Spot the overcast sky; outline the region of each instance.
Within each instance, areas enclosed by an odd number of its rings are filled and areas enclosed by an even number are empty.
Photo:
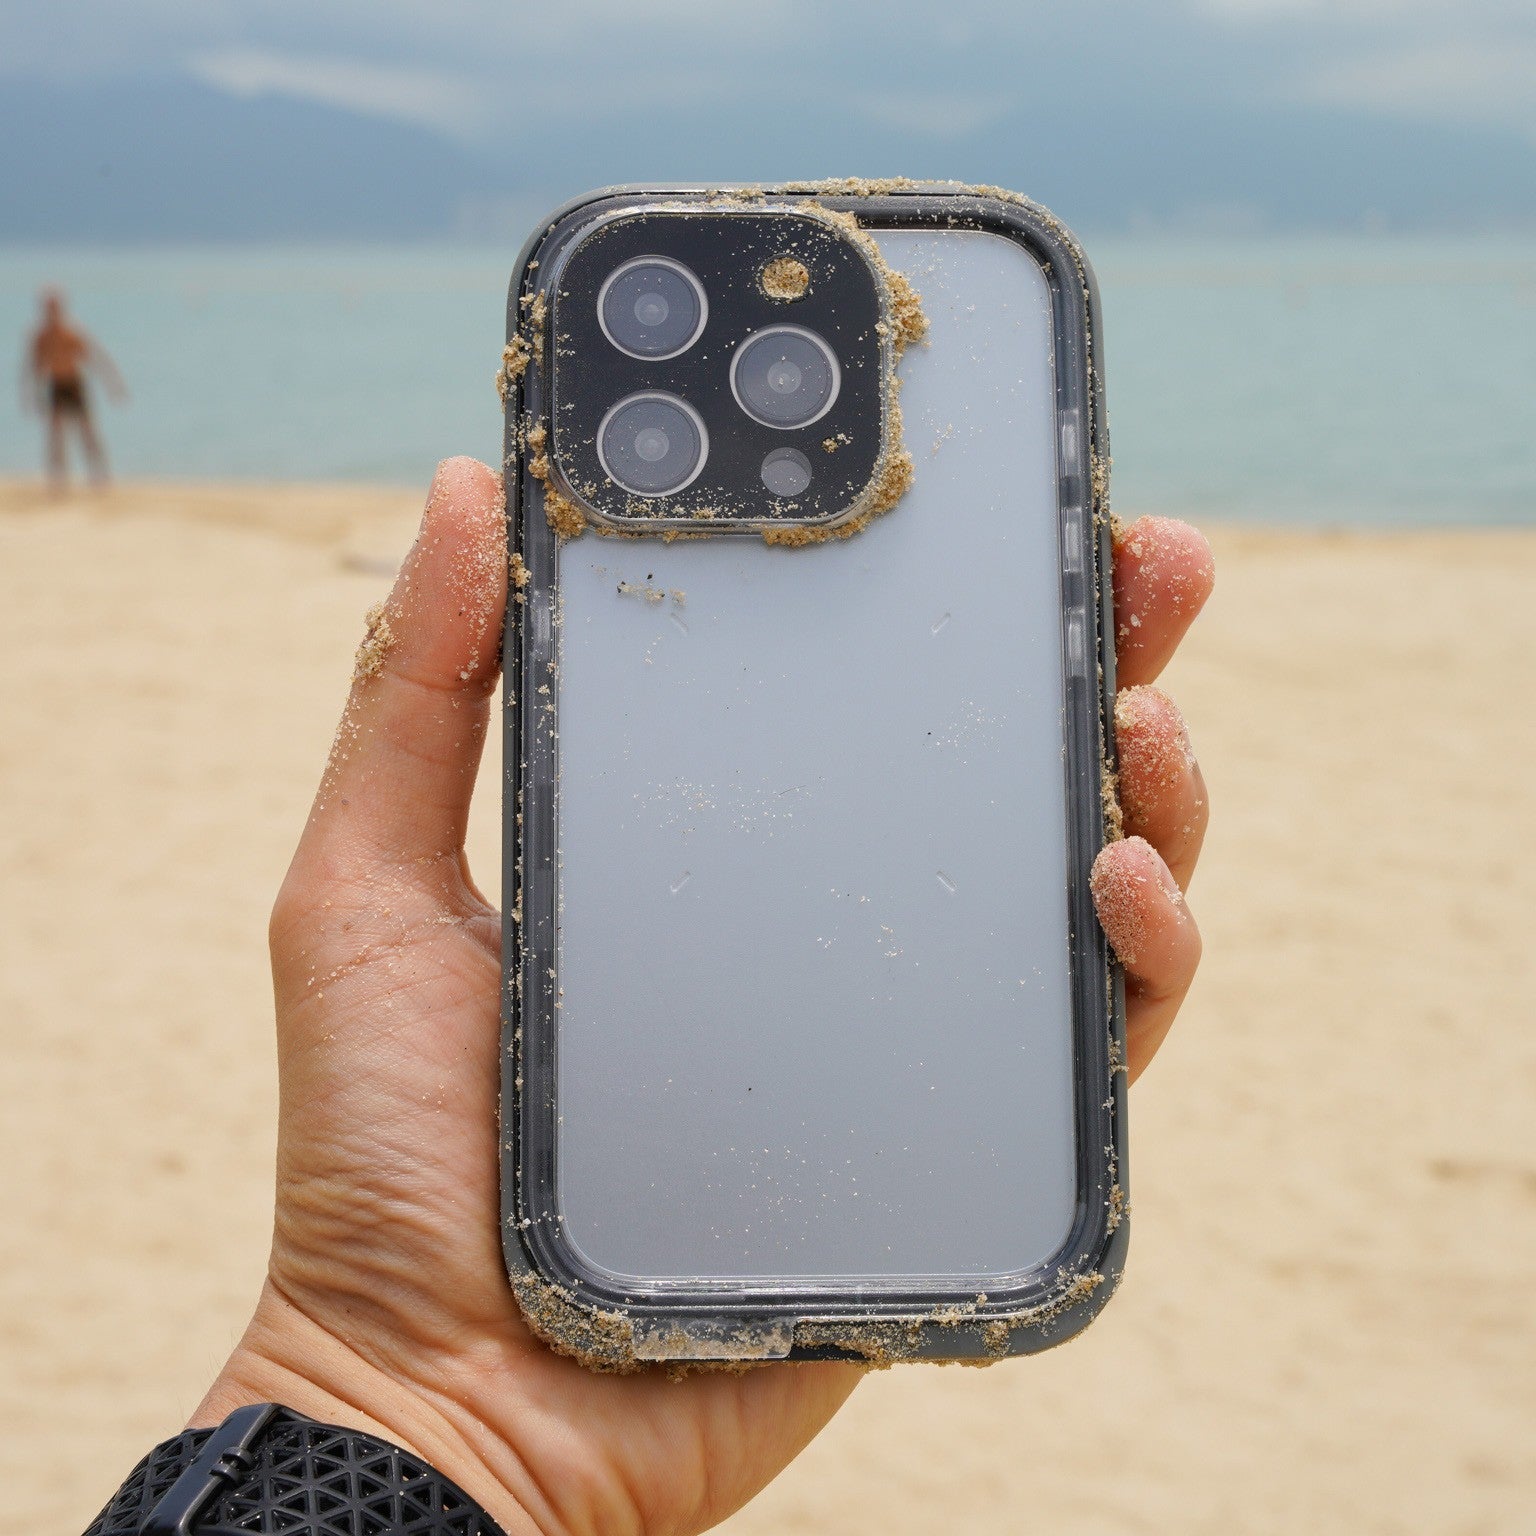
[[[217,151],[244,180],[262,184],[246,214],[306,232],[435,232],[502,204],[538,203],[608,181],[896,172],[1012,182],[1089,224],[1253,227],[1536,223],[1536,11],[1530,0],[1112,0],[1047,5],[1031,0],[791,0],[703,5],[696,0],[558,0],[544,8],[507,0],[61,0],[46,5],[0,3],[0,132],[16,152],[0,175],[0,235],[240,233],[240,204],[217,175]],[[390,158],[400,171],[366,196],[358,176]]]

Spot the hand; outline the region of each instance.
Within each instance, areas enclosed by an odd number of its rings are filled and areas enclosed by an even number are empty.
[[[1164,1039],[1193,979],[1202,949],[1198,930],[1184,899],[1203,842],[1209,814],[1206,788],[1180,712],[1168,696],[1152,685],[1212,591],[1215,569],[1208,543],[1193,527],[1166,518],[1144,517],[1116,536],[1114,576],[1118,687],[1115,709],[1120,803],[1126,837],[1105,847],[1095,862],[1091,882],[1099,917],[1126,975],[1128,1070],[1134,1082]]]
[[[359,656],[358,674],[313,811],[272,916],[281,1095],[275,1227],[268,1281],[249,1329],[192,1422],[209,1425],[243,1402],[275,1400],[322,1420],[355,1426],[412,1449],[475,1496],[510,1533],[698,1532],[743,1504],[813,1437],[857,1384],[863,1367],[844,1363],[787,1364],[736,1375],[706,1372],[675,1382],[655,1368],[624,1377],[597,1375],[548,1350],[527,1331],[508,1287],[498,1241],[497,1134],[500,938],[498,915],[473,884],[463,853],[469,798],[491,712],[507,574],[500,483],[489,468],[460,458],[439,467],[417,541]],[[1164,617],[1156,626],[1170,651],[1184,623]],[[1142,600],[1148,621],[1168,604],[1150,588]]]

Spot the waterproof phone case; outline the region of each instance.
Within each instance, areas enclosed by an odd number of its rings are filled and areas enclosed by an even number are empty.
[[[1004,192],[902,182],[739,189],[613,189],[568,206],[540,228],[514,273],[502,374],[512,590],[505,653],[506,925],[502,1236],[512,1287],[536,1332],[591,1365],[826,1358],[983,1360],[1045,1348],[1085,1327],[1117,1285],[1126,1241],[1120,984],[1089,896],[1088,872],[1108,833],[1113,673],[1103,419],[1094,282],[1075,239],[1043,209]]]

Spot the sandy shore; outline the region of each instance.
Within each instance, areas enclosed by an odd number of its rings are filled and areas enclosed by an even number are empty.
[[[1536,577],[1536,532],[1338,535],[1214,529],[1219,592],[1166,681],[1188,713],[1218,818],[1191,898],[1207,937],[1207,963],[1176,1035],[1133,1097],[1133,1261],[1122,1295],[1083,1340],[1050,1355],[981,1372],[912,1367],[877,1376],[777,1486],[726,1527],[735,1535],[901,1536],[936,1531],[1115,1533],[1518,1533],[1536,1517],[1536,1255],[1535,800],[1521,776],[1536,759],[1536,722],[1524,702]],[[0,1142],[0,1462],[11,1530],[78,1532],[142,1450],[181,1425],[248,1315],[265,1259],[274,1094],[264,942],[265,916],[327,750],[363,614],[409,541],[419,497],[365,489],[134,487],[61,504],[0,484],[0,840],[0,1021],[8,1073]],[[494,874],[496,806],[478,807],[472,849],[483,877]]]

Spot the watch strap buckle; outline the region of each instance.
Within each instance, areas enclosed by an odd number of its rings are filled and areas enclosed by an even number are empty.
[[[140,1529],[140,1536],[192,1536],[196,1522],[217,1494],[248,1479],[254,1467],[253,1447],[267,1425],[279,1411],[277,1404],[246,1405],[231,1412],[212,1432],[196,1456],[148,1514]]]

